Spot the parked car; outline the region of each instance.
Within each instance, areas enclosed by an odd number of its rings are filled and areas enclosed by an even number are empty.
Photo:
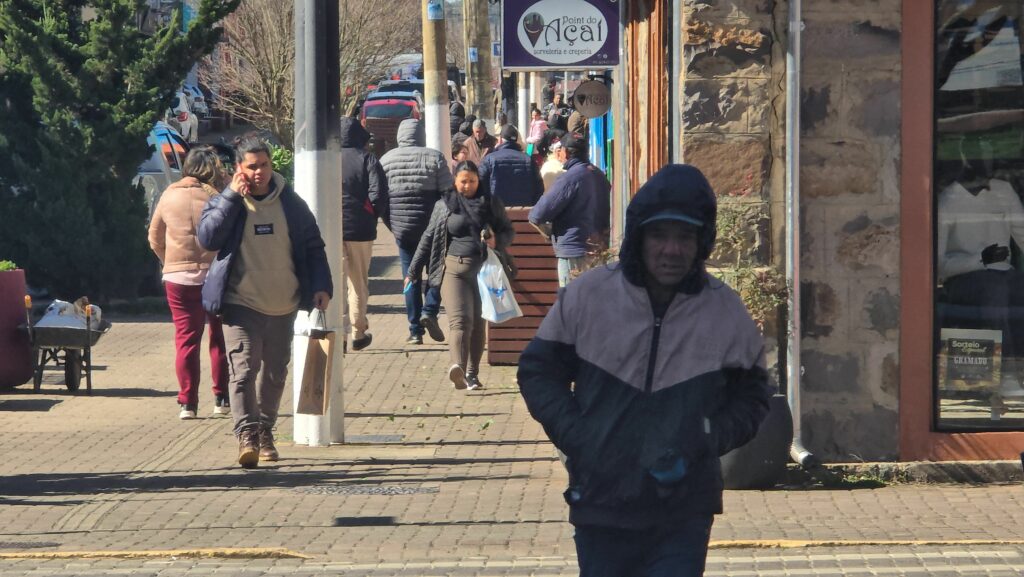
[[[392,99],[368,99],[363,105],[361,113],[361,121],[363,125],[372,136],[372,150],[379,157],[397,146],[397,133],[400,123],[404,120],[410,118],[421,119],[421,110],[415,100],[390,98]]]
[[[389,80],[381,81],[377,87],[377,92],[417,92],[421,97],[425,95],[425,81],[422,79],[404,79],[400,80]],[[449,79],[447,83],[449,102],[464,102],[463,95],[459,84],[454,81]]]
[[[415,102],[419,110],[422,111],[424,107],[424,101],[422,95],[418,92],[392,91],[376,91],[367,95],[363,103],[378,100],[407,100]]]
[[[201,117],[206,117],[210,115],[209,108],[204,94],[198,86],[187,84],[183,86],[183,90],[190,98],[190,104],[194,112]]]
[[[188,142],[193,143],[198,140],[199,123],[199,119],[190,107],[188,98],[184,92],[180,90],[176,94],[171,106],[165,112],[164,122],[177,131]]]
[[[148,221],[163,191],[171,184],[182,178],[182,168],[185,157],[190,146],[178,131],[164,122],[157,122],[146,139],[150,157],[140,165],[132,183],[143,188],[149,214]]]

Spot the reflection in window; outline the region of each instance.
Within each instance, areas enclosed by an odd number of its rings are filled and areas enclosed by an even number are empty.
[[[936,425],[939,430],[989,430],[1024,429],[1024,244],[1024,110],[1024,76],[1022,72],[1021,1],[999,2],[988,0],[941,0],[937,3],[935,112],[936,276]]]

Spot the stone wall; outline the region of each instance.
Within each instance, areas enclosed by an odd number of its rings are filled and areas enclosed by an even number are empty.
[[[829,461],[890,460],[898,457],[899,220],[900,106],[900,0],[818,0],[804,3],[801,172],[803,341],[805,441],[811,451]],[[755,250],[779,264],[784,257],[784,161],[786,4],[769,0],[686,0],[683,24],[686,35],[683,74],[682,140],[685,160],[706,171],[718,193],[761,204],[771,220],[770,250]]]

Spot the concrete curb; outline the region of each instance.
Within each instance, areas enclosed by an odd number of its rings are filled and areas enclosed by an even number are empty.
[[[168,550],[128,551],[28,551],[0,553],[0,560],[45,560],[68,559],[124,559],[179,558],[209,558],[232,559],[311,559],[312,557],[282,548],[225,548],[221,549],[190,549]]]

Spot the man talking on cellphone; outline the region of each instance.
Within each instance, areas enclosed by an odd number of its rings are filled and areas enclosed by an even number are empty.
[[[204,209],[198,229],[199,242],[208,250],[219,252],[210,268],[203,290],[203,304],[206,311],[222,316],[226,349],[229,357],[229,389],[235,433],[239,442],[238,463],[245,468],[255,468],[260,460],[275,461],[280,457],[272,434],[284,388],[291,348],[294,321],[298,310],[326,310],[333,293],[331,274],[322,238],[314,216],[284,177],[272,170],[269,145],[259,137],[249,136],[242,139],[236,146],[236,171],[229,186],[219,195],[213,196]]]

